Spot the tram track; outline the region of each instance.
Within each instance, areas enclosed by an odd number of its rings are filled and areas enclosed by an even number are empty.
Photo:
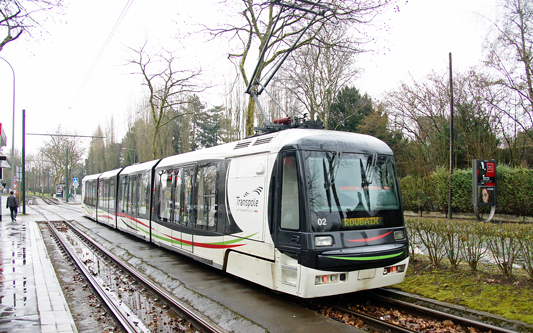
[[[443,304],[438,305],[438,310],[433,306],[427,304],[421,305],[399,299],[399,295],[385,289],[378,289],[358,293],[357,301],[353,303],[354,297],[341,296],[325,300],[316,304],[320,313],[347,324],[371,331],[384,331],[396,333],[419,332],[467,332],[471,333],[478,332],[506,333],[517,332],[529,332],[533,331],[531,327],[514,322],[507,321],[488,314],[477,313],[473,311]],[[489,321],[498,322],[498,326],[488,323]]]
[[[56,240],[74,262],[98,295],[103,301],[126,332],[149,332],[155,330],[159,332],[226,332],[224,330],[198,312],[181,302],[137,271],[84,234],[71,223],[62,218],[60,214],[42,207],[38,209],[31,207],[46,220],[47,226]],[[41,209],[58,216],[62,219],[58,221],[50,221]],[[132,302],[134,306],[129,306]]]

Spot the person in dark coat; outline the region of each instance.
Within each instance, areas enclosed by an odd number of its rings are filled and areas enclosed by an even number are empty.
[[[14,196],[13,191],[10,191],[10,195],[7,200],[6,207],[7,208],[9,208],[11,212],[11,217],[12,221],[16,221],[16,219],[18,207],[19,206],[17,198]]]

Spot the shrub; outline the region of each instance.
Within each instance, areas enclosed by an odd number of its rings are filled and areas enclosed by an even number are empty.
[[[533,279],[533,230],[531,226],[527,225],[522,225],[520,229],[519,235],[520,234],[519,240],[520,244],[520,253],[519,255],[521,264],[531,278]]]
[[[419,243],[428,253],[429,260],[435,268],[438,268],[439,263],[441,262],[446,253],[444,246],[445,239],[443,236],[443,222],[436,219],[429,219],[417,218],[411,225],[414,234]]]
[[[454,220],[447,220],[442,222],[444,234],[444,246],[446,250],[447,257],[453,269],[455,270],[464,258],[463,253],[464,249],[462,245],[462,237],[461,222]]]
[[[445,168],[439,168],[429,176],[420,178],[409,176],[400,179],[400,185],[404,210],[421,211],[447,211],[449,192],[449,171]],[[526,168],[512,168],[501,164],[497,169],[497,213],[521,216],[533,216],[533,171]],[[453,199],[452,206],[455,212],[474,213],[472,190],[472,169],[455,170],[452,181]],[[482,213],[490,212],[490,206],[479,207]]]
[[[461,224],[461,243],[464,248],[464,259],[468,264],[471,270],[475,271],[480,260],[487,251],[486,242],[487,238],[487,234],[486,230],[489,225],[484,223],[472,222],[465,222]]]

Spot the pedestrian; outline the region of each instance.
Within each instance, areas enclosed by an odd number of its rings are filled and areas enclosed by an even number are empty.
[[[12,221],[16,221],[16,219],[18,207],[19,206],[17,198],[14,196],[13,191],[10,191],[10,195],[7,200],[6,207],[7,208],[9,208],[11,212],[11,217]]]

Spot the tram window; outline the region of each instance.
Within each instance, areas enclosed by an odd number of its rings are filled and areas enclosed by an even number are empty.
[[[128,199],[127,201],[129,190],[129,177],[125,175],[122,179],[121,190],[121,196],[120,200],[121,212],[123,213],[127,213],[127,211]]]
[[[135,175],[133,178],[134,182],[133,191],[133,198],[132,207],[133,210],[131,215],[138,216],[139,212],[140,198],[140,187],[141,179],[140,175]]]
[[[187,225],[194,224],[195,220],[196,212],[196,208],[194,205],[195,176],[194,172],[194,168],[183,169],[183,224]]]
[[[115,179],[111,179],[110,181],[109,190],[109,211],[114,213],[115,205],[115,196],[116,190],[115,183]]]
[[[183,220],[183,213],[182,197],[181,193],[182,189],[182,176],[179,168],[174,171],[175,178],[173,186],[173,206],[174,210],[173,215],[173,222],[176,223],[181,224]]]
[[[394,166],[394,160],[392,156],[372,154],[361,154],[338,152],[311,152],[304,152],[310,213],[310,218],[312,230],[323,232],[337,230],[368,229],[401,225],[404,221],[396,211],[400,208]]]
[[[108,205],[109,201],[108,194],[109,183],[109,179],[105,179],[103,183],[102,194],[102,208],[103,210],[108,212]]]
[[[91,195],[92,206],[96,207],[97,199],[97,181],[93,181]]]
[[[101,209],[102,203],[103,203],[102,199],[102,195],[103,181],[99,181],[96,195],[97,193],[97,200],[96,204],[97,204],[99,209]]]
[[[158,205],[158,217],[160,221],[166,222],[170,222],[171,206],[171,197],[172,181],[173,179],[171,171],[170,173],[161,170],[159,176],[159,182]]]
[[[296,158],[295,153],[289,153],[283,158],[282,181],[281,206],[281,229],[298,230],[300,226],[299,201],[299,195]]]
[[[142,180],[140,184],[141,188],[140,187],[139,214],[141,216],[146,216],[147,212],[148,212],[149,200],[150,187],[149,180],[149,174],[150,173],[146,172],[142,174]]]
[[[197,209],[197,217],[196,228],[211,230],[216,228],[217,216],[216,196],[217,174],[217,164],[209,164],[207,165],[199,166],[198,169]]]
[[[88,197],[88,203],[92,206],[94,206],[94,181],[90,181],[92,182],[89,182]]]

